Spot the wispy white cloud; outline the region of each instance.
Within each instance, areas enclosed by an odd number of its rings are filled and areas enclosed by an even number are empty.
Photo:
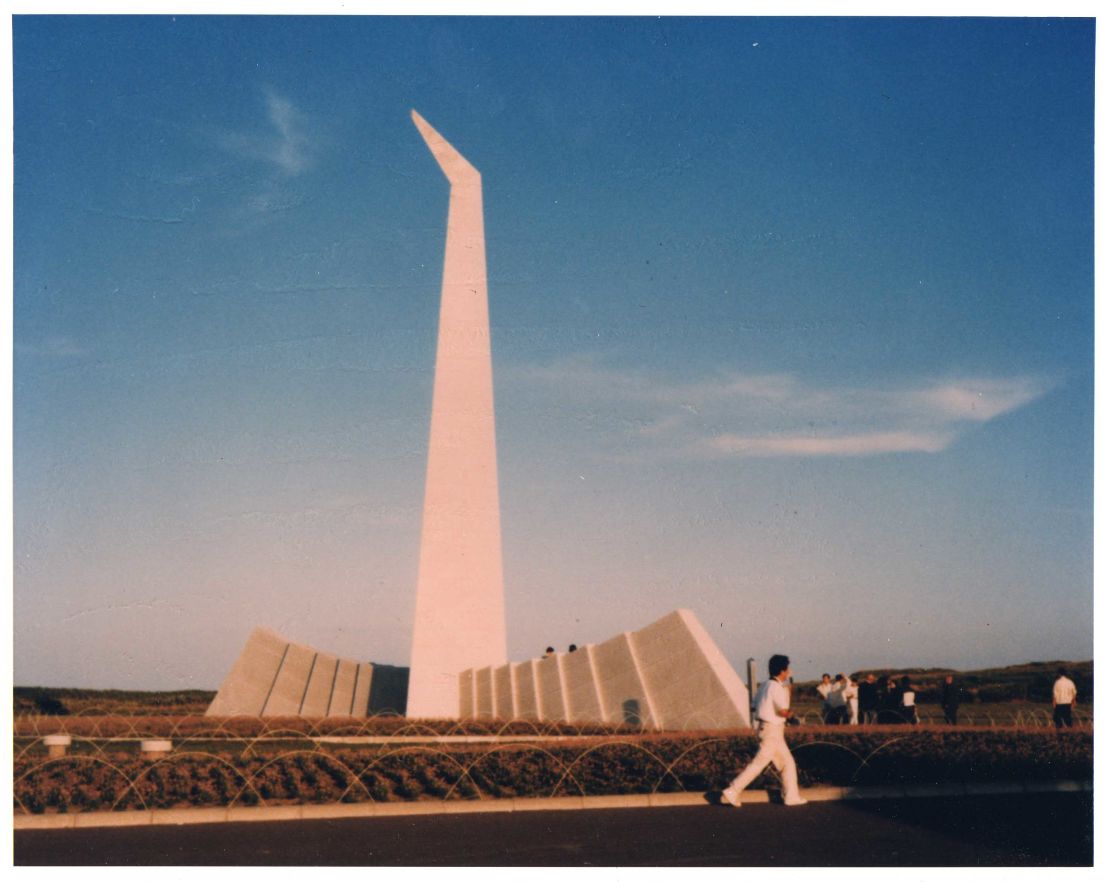
[[[952,440],[952,433],[896,431],[825,436],[789,435],[747,436],[724,434],[706,439],[707,446],[718,453],[742,456],[767,457],[796,456],[808,457],[829,456],[855,457],[898,452],[915,452],[934,453],[945,449]]]
[[[627,454],[693,457],[857,457],[896,453],[936,453],[944,450],[969,429],[1027,405],[1053,388],[1049,379],[1021,376],[1005,378],[947,378],[941,381],[891,382],[845,386],[819,385],[788,374],[746,374],[723,371],[709,377],[680,381],[662,379],[641,371],[615,369],[592,359],[573,358],[542,365],[522,366],[500,375],[503,381],[528,385],[536,403],[546,398],[552,413],[579,413],[575,424],[591,426],[608,442]]]
[[[650,401],[693,409],[714,401],[733,398],[749,398],[777,401],[786,399],[797,393],[797,381],[788,374],[721,374],[711,378],[687,382],[662,381],[644,372],[615,369],[599,364],[595,358],[572,357],[543,365],[526,365],[512,368],[510,376],[520,380],[563,387],[572,387],[582,393],[629,400]]]
[[[217,138],[224,149],[240,157],[263,161],[286,176],[297,176],[311,165],[316,145],[311,137],[307,118],[290,100],[269,90],[265,97],[268,128],[262,131],[221,133]]]
[[[948,383],[923,390],[918,394],[922,404],[935,408],[937,412],[958,419],[985,422],[1028,403],[1044,392],[1043,385],[1027,381],[1006,381],[980,379],[954,383]]]
[[[278,137],[274,145],[272,155],[273,161],[290,174],[300,173],[307,163],[308,140],[301,123],[300,114],[290,101],[272,93],[267,96],[267,108],[270,121],[277,130]]]

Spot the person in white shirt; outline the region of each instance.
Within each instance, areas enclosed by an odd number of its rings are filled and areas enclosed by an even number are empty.
[[[913,725],[917,725],[919,721],[916,705],[916,690],[908,676],[903,676],[901,680],[900,691],[901,689],[901,708],[903,717],[905,722]]]
[[[721,803],[741,807],[741,792],[772,762],[782,776],[784,806],[803,805],[808,801],[801,797],[798,787],[796,765],[785,740],[784,729],[786,720],[790,715],[790,688],[787,684],[790,674],[788,657],[776,654],[769,659],[769,680],[760,685],[755,698],[756,715],[758,719],[760,746],[754,758],[721,794]]]
[[[830,722],[830,715],[831,709],[829,701],[829,696],[833,686],[829,673],[824,673],[820,682],[815,689],[820,696],[822,701],[821,710],[821,720],[826,723]]]
[[[859,694],[858,685],[849,677],[845,677],[842,694],[847,704],[849,711],[849,717],[848,721],[850,725],[859,725],[859,703],[858,698]]]
[[[843,673],[839,673],[833,682],[832,687],[826,699],[828,710],[826,718],[826,723],[838,725],[846,723],[848,719],[848,710],[845,692],[847,681]]]
[[[1077,690],[1073,681],[1067,677],[1066,669],[1060,667],[1058,671],[1058,677],[1053,686],[1053,701],[1054,707],[1053,718],[1056,729],[1073,726],[1073,710],[1076,700]]]

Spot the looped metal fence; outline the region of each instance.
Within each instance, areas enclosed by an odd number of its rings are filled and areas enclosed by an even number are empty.
[[[197,795],[197,786],[207,787],[199,804],[254,805],[294,802],[380,801],[384,799],[488,799],[517,794],[518,774],[528,795],[553,796],[563,793],[630,792],[686,791],[692,781],[699,781],[698,790],[705,789],[706,777],[722,779],[743,762],[742,752],[734,757],[721,750],[738,736],[707,735],[684,745],[669,745],[678,752],[668,757],[666,735],[658,746],[653,738],[601,737],[581,745],[502,741],[482,750],[448,750],[433,744],[378,744],[368,756],[352,751],[339,755],[319,744],[255,756],[262,735],[250,739],[236,757],[205,750],[184,749],[189,739],[170,755],[145,761],[136,769],[135,760],[108,753],[116,741],[103,745],[86,738],[80,742],[92,751],[42,760],[24,768],[31,745],[17,755],[14,801],[18,812],[29,813],[65,802],[53,794],[64,783],[76,790],[86,788],[80,799],[64,803],[65,810],[90,804],[87,791],[98,788],[110,794],[92,807],[116,811],[151,808],[151,799],[170,800],[163,788],[175,784],[178,800]],[[915,735],[905,729],[884,739],[865,754],[849,745],[820,736],[790,745],[804,775],[807,767],[835,771],[840,782],[855,785],[880,754]],[[74,772],[95,767],[103,774],[91,783],[76,781]],[[532,759],[498,764],[498,756],[510,752]],[[611,772],[619,779],[615,790],[607,790],[602,776]],[[635,767],[641,780],[630,782],[621,768]],[[590,763],[602,750],[615,753],[589,769]],[[299,741],[305,739],[303,731],[275,728],[270,735],[291,731]],[[775,782],[779,774],[769,765],[763,781]],[[685,768],[685,761],[700,750],[708,754]],[[412,764],[397,759],[409,756],[434,760]],[[26,781],[43,790],[28,793],[20,788]],[[211,764],[213,769],[185,767],[198,762]],[[699,763],[709,763],[716,770],[707,774]],[[211,788],[218,777],[222,796]],[[843,763],[828,754],[843,755]]]

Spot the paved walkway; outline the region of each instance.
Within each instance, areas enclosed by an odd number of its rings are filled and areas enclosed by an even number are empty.
[[[1082,792],[814,801],[794,809],[764,802],[737,809],[706,804],[668,807],[420,815],[299,821],[296,825],[276,821],[111,828],[16,830],[14,858],[17,865],[202,865],[659,866],[1085,866],[1093,862],[1093,797]]]
[[[143,826],[363,818],[447,814],[471,814],[598,809],[670,808],[706,804],[707,794],[699,792],[670,793],[464,800],[426,800],[410,802],[375,802],[284,805],[257,807],[248,806],[64,813],[33,815],[17,814],[14,818],[15,829],[46,829]],[[1091,790],[1091,782],[1071,781],[1003,782],[989,784],[952,784],[940,785],[845,787],[827,786],[802,789],[802,793],[810,801],[868,800],[913,797],[1019,795],[1029,793],[1082,792]],[[765,790],[747,790],[743,796],[747,804],[767,803],[770,797]]]

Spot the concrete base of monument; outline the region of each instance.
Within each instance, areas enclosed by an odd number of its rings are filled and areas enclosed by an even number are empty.
[[[653,730],[733,729],[750,727],[749,691],[712,638],[691,611],[679,609],[635,632],[623,632],[603,642],[522,662],[462,671],[458,679],[458,719],[528,720],[538,723],[627,724]],[[409,668],[346,660],[289,640],[265,628],[255,628],[206,712],[208,716],[298,717],[367,717],[383,713],[406,714]]]
[[[464,671],[460,675],[460,717],[524,719],[540,721],[626,723],[654,730],[729,729],[750,727],[749,691],[712,638],[690,610],[679,609],[635,632],[624,632],[604,642],[519,663]]]
[[[347,660],[289,640],[268,629],[259,627],[254,630],[207,710],[205,715],[229,717],[242,715],[256,717],[300,716],[317,718],[340,716],[362,718],[386,712],[404,716],[408,686],[408,668]]]

